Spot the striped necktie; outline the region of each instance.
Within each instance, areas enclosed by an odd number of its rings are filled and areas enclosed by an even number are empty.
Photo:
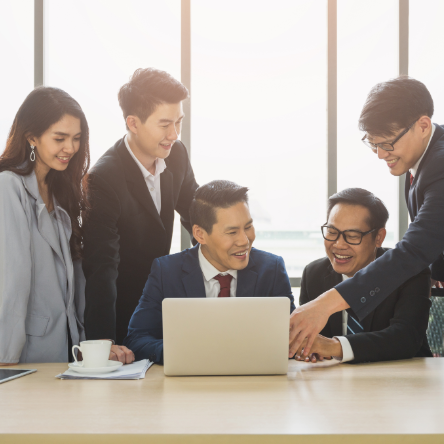
[[[355,319],[349,314],[348,313],[347,328],[347,334],[354,334],[359,333],[364,331],[364,329],[359,322]]]

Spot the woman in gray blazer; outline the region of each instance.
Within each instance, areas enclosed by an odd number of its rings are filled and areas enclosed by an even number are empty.
[[[86,194],[81,182],[89,166],[89,133],[87,121],[79,104],[65,92],[57,88],[40,87],[30,93],[18,111],[10,131],[5,151],[0,157],[0,365],[30,362],[67,362],[71,353],[70,347],[84,339],[83,317],[84,305],[84,280],[80,263],[82,247],[81,212],[86,206]]]

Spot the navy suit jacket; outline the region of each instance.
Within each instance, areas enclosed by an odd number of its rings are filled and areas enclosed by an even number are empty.
[[[154,362],[163,364],[162,302],[164,298],[187,298],[206,297],[203,275],[199,264],[198,253],[199,244],[194,247],[172,255],[162,257],[154,260],[149,277],[146,283],[142,296],[129,324],[128,335],[122,343],[134,352],[136,360],[149,359]],[[293,295],[283,259],[276,255],[252,248],[248,266],[242,270],[238,271],[236,297],[267,296],[288,296],[291,302],[291,312],[295,309]]]
[[[396,247],[390,250],[349,279],[339,284],[335,287],[361,321],[369,314],[384,300],[407,280],[421,272],[424,268],[431,266],[433,279],[444,280],[444,260],[443,256],[444,246],[444,127],[435,124],[435,132],[427,150],[420,164],[413,182],[410,187],[410,173],[406,172],[406,199],[411,221],[408,230]]]
[[[356,334],[346,335],[353,351],[354,357],[353,363],[403,359],[415,357],[432,357],[426,336],[431,302],[429,298],[430,288],[430,270],[426,267],[421,273],[412,277],[392,293],[373,311],[360,322],[364,331]],[[300,305],[310,302],[342,281],[342,275],[335,272],[327,256],[321,259],[314,261],[305,267],[301,282]],[[338,312],[331,315],[326,325],[320,334],[327,337],[342,336],[342,312]],[[377,253],[378,258],[390,251],[379,247]]]

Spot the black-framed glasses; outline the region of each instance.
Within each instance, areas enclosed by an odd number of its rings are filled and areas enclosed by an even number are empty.
[[[393,142],[373,143],[368,140],[366,140],[367,135],[366,135],[361,139],[364,144],[371,149],[375,153],[377,153],[377,149],[379,148],[385,151],[393,151],[394,149],[394,144],[410,130],[416,122],[417,121],[415,121],[405,129],[397,136]]]
[[[356,230],[347,230],[341,231],[335,228],[326,224],[321,227],[322,234],[325,240],[332,242],[336,241],[342,235],[346,243],[353,245],[360,245],[364,236],[375,231],[377,229],[368,230],[370,231],[363,232]]]

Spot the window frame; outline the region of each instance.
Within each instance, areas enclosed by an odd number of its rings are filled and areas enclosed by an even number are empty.
[[[337,0],[327,0],[327,80],[327,141],[326,145],[327,153],[327,198],[337,192]],[[45,0],[34,0],[34,83],[35,87],[45,84],[44,79],[44,29],[45,25],[44,16]],[[181,0],[181,80],[191,93],[191,0]],[[408,75],[409,49],[409,0],[399,0],[399,45],[398,49],[399,59],[399,66],[398,71],[399,75]],[[408,212],[404,197],[405,175],[401,175],[398,181],[398,223],[395,239],[400,240],[408,228]],[[191,99],[184,102],[184,108],[187,118],[183,123],[181,139],[187,148],[191,159],[192,154],[191,143]],[[181,250],[191,247],[189,235],[185,228],[181,225]],[[300,287],[301,277],[290,277],[291,287]]]

